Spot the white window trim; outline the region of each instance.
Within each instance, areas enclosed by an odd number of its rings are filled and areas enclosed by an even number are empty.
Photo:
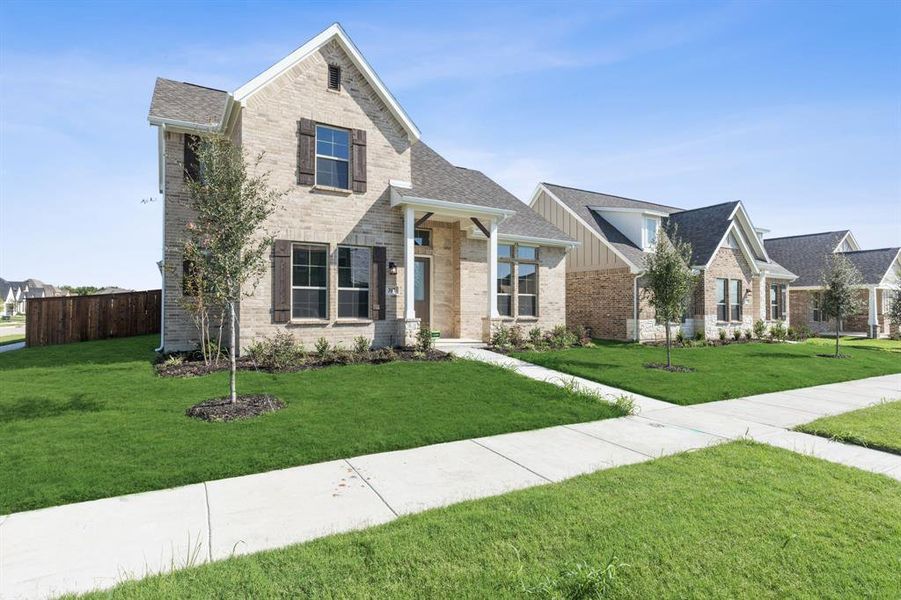
[[[318,130],[321,128],[348,134],[348,156],[350,156],[352,143],[350,130],[317,123],[315,124],[314,147],[314,185],[322,187],[332,188],[338,190],[351,190],[352,176],[350,172],[349,158],[345,159],[338,157],[318,154]],[[348,163],[348,187],[344,188],[327,185],[319,182],[318,177],[318,158]]]
[[[338,319],[343,320],[365,320],[370,318],[372,310],[372,248],[367,246],[362,246],[343,244],[337,246],[338,256],[338,262],[337,266],[339,287],[337,287],[338,293],[338,300],[336,310]],[[366,288],[344,287],[340,287],[340,252],[341,248],[354,248],[366,250],[369,254],[369,268],[368,272],[369,274]],[[362,291],[364,288],[367,293],[367,304],[368,308],[366,316],[362,317],[356,315],[352,316],[342,316],[340,313],[340,291]]]
[[[652,248],[656,242],[657,236],[659,235],[660,225],[660,220],[657,218],[643,215],[642,220],[642,247],[646,250]],[[652,242],[649,238],[647,225],[649,221],[654,223],[654,241]]]
[[[325,244],[299,242],[291,244],[291,287],[292,291],[291,298],[291,321],[329,321],[329,246]],[[326,280],[324,286],[298,286],[294,284],[294,257],[293,250],[297,247],[315,247],[324,248],[326,252]],[[293,310],[294,306],[293,295],[293,289],[320,290],[325,289],[325,317],[295,317]]]

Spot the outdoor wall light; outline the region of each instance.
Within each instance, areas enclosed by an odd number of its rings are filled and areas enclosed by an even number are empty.
[[[396,263],[392,262],[388,262],[388,270],[389,274],[393,276],[397,275],[397,267]]]

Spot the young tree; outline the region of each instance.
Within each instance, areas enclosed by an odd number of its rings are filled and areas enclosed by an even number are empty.
[[[283,193],[268,188],[268,173],[258,174],[262,154],[251,161],[239,147],[222,137],[205,137],[196,142],[194,147],[198,167],[196,180],[189,176],[187,184],[195,217],[187,226],[188,234],[185,250],[198,284],[206,290],[205,299],[221,303],[228,325],[228,352],[230,367],[230,400],[236,403],[236,329],[238,322],[238,305],[242,296],[252,294],[259,279],[268,264],[267,257],[273,239],[265,229],[265,224]]]
[[[688,242],[680,241],[674,227],[668,231],[659,232],[653,251],[646,257],[643,292],[650,306],[654,308],[658,320],[662,319],[665,323],[666,341],[666,367],[671,370],[671,340],[670,323],[681,315],[686,299],[693,289],[697,278],[690,269],[691,246]]]
[[[839,358],[840,331],[842,318],[860,311],[862,307],[855,288],[861,284],[862,279],[860,274],[854,266],[846,257],[839,253],[827,255],[825,267],[822,274],[822,302],[821,307],[823,314],[828,318],[835,319],[835,358]]]
[[[896,270],[896,282],[890,291],[890,294],[886,294],[888,305],[888,318],[893,330],[889,332],[893,336],[901,333],[901,267]]]

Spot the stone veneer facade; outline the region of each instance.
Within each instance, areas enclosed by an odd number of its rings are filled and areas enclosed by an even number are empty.
[[[321,337],[348,346],[357,335],[370,338],[376,346],[400,345],[409,341],[419,322],[403,322],[404,253],[402,212],[390,207],[390,180],[411,181],[410,140],[373,89],[336,43],[332,42],[246,99],[232,137],[252,156],[263,153],[261,170],[268,171],[272,188],[288,192],[265,228],[277,239],[329,245],[328,320],[275,324],[272,311],[272,270],[267,270],[240,306],[239,346],[243,346],[254,339],[286,330],[309,346]],[[440,330],[443,337],[482,338],[483,319],[487,313],[487,241],[469,238],[458,224],[429,222],[422,226],[434,230],[432,248],[417,248],[417,254],[432,254],[432,328]],[[298,122],[303,118],[347,129],[361,129],[367,132],[367,189],[366,193],[336,192],[298,184]],[[164,344],[167,351],[194,347],[197,336],[190,318],[181,306],[182,252],[185,228],[191,213],[182,175],[183,134],[168,132],[165,141],[165,214],[164,253],[165,271]],[[398,293],[387,295],[385,320],[339,320],[337,316],[337,245],[385,246],[388,261],[397,264],[397,275],[387,275],[386,285]],[[547,328],[565,321],[565,250],[542,246],[539,274],[539,318],[519,321]],[[329,63],[341,66],[342,90],[328,90],[326,81]]]

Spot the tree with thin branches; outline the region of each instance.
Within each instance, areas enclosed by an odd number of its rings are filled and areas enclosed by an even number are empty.
[[[663,320],[665,326],[666,344],[666,370],[672,370],[671,353],[671,335],[670,324],[681,315],[688,296],[694,288],[697,278],[690,268],[691,250],[690,243],[679,240],[675,226],[667,230],[663,230],[658,233],[656,242],[652,252],[645,258],[645,267],[643,293],[649,304],[654,310],[658,321]]]
[[[250,160],[241,148],[225,137],[209,136],[192,143],[197,160],[197,174],[189,174],[187,183],[195,218],[187,225],[188,238],[185,244],[185,254],[190,260],[196,285],[203,286],[203,296],[208,303],[219,304],[226,316],[230,373],[230,402],[236,403],[236,331],[238,324],[238,307],[241,298],[252,294],[268,263],[268,253],[273,241],[265,226],[284,193],[270,189],[268,182],[269,172],[259,172],[262,154]]]
[[[822,299],[821,308],[824,316],[835,320],[835,358],[840,358],[840,332],[842,319],[862,310],[862,303],[857,293],[862,281],[860,273],[848,258],[839,253],[834,253],[826,256],[824,269],[822,275]]]

